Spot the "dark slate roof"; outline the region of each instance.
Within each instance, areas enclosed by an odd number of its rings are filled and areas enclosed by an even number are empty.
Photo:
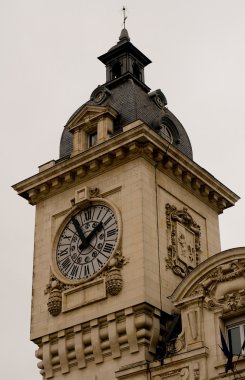
[[[166,107],[166,99],[160,90],[150,93],[128,74],[118,83],[108,83],[95,89],[91,96],[91,99],[80,107],[71,117],[68,121],[69,123],[85,105],[105,106],[109,105],[117,111],[119,115],[115,123],[115,133],[120,133],[125,125],[139,119],[145,123],[157,133],[161,120],[163,120],[163,123],[168,126],[173,136],[173,145],[192,160],[192,149],[190,141],[184,128],[177,118]],[[70,155],[72,150],[72,135],[65,126],[61,139],[60,146],[60,158]],[[106,93],[106,95],[102,102],[98,103],[93,95],[94,94],[101,90]],[[164,100],[162,107],[157,106],[156,98],[156,94],[160,94]]]

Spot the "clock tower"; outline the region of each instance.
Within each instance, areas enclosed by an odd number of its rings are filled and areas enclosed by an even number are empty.
[[[127,30],[123,28],[117,44],[98,58],[106,67],[106,82],[94,90],[88,100],[69,119],[62,134],[60,145],[60,158],[40,166],[39,173],[15,185],[14,189],[32,205],[36,206],[34,263],[33,268],[33,289],[31,327],[31,339],[38,347],[36,355],[40,372],[44,379],[67,380],[87,379],[91,380],[138,379],[148,379],[149,364],[162,355],[166,343],[174,332],[180,332],[180,323],[170,296],[183,279],[202,262],[220,251],[218,215],[237,201],[238,197],[193,161],[191,144],[183,126],[167,107],[167,100],[160,89],[151,91],[145,83],[144,68],[152,62],[131,43]]]

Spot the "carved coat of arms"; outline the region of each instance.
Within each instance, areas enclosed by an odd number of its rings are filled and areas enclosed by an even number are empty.
[[[197,266],[199,262],[200,246],[200,226],[196,224],[191,215],[188,213],[186,208],[179,210],[174,206],[166,203],[166,213],[168,233],[168,239],[169,243],[168,248],[167,268],[171,268],[173,272],[183,278],[187,276],[189,272]]]

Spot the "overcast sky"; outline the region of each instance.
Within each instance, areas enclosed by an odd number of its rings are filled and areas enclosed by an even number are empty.
[[[169,108],[183,124],[191,140],[195,161],[241,197],[236,206],[224,212],[220,219],[222,249],[245,245],[244,223],[245,211],[245,186],[244,153],[245,134],[244,121],[245,57],[245,0],[129,0],[125,1],[111,0],[0,0],[0,50],[1,158],[2,185],[1,192],[1,332],[0,355],[2,365],[1,375],[4,380],[41,378],[36,367],[37,360],[34,355],[35,347],[29,340],[30,309],[34,221],[34,208],[16,194],[10,186],[36,173],[39,165],[58,157],[59,142],[63,127],[72,113],[89,98],[96,86],[105,82],[105,67],[96,59],[118,41],[123,19],[121,10],[124,3],[128,9],[127,27],[132,43],[154,62],[145,69],[146,84],[153,90],[160,88],[167,98]]]

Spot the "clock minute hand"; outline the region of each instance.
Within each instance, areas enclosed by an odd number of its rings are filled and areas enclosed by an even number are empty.
[[[85,239],[85,242],[82,242],[82,244],[80,244],[79,249],[82,249],[88,247],[90,242],[92,238],[101,227],[102,226],[102,222],[99,222],[97,225],[89,234]]]
[[[80,240],[81,238],[82,244],[80,245],[86,244],[86,238],[81,228],[79,223],[75,217],[71,217],[73,218],[71,219],[73,224],[75,228],[77,233],[78,233]]]

